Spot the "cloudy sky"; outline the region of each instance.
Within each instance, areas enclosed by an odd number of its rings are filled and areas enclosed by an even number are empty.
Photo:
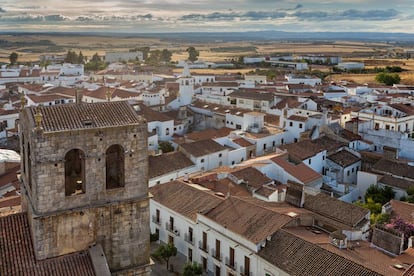
[[[100,31],[145,33],[152,32],[222,31],[247,31],[264,30],[297,31],[303,32],[314,31],[358,31],[381,32],[397,32],[414,33],[414,0],[304,0],[300,1],[286,0],[131,0],[0,0],[0,32],[5,31]]]

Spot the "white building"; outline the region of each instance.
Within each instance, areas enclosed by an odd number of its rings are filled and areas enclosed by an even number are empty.
[[[143,61],[143,52],[139,51],[135,51],[137,52],[109,52],[105,54],[105,62],[111,63],[116,62],[127,61],[132,60],[136,60]]]
[[[360,70],[364,69],[364,63],[358,62],[341,62],[336,66],[340,69],[345,70]]]

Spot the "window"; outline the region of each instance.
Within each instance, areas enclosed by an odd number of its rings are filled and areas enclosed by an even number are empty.
[[[84,156],[85,156],[83,151],[79,149],[72,149],[66,153],[65,158],[65,195],[68,196],[80,194],[85,193],[85,160]]]
[[[293,122],[289,122],[289,126],[292,127],[293,126]]]
[[[229,248],[229,266],[233,268],[235,267],[235,261],[234,263],[235,257],[235,253],[234,248],[230,247]]]
[[[174,219],[171,215],[169,221],[169,228],[168,226],[169,230],[173,230],[174,228]]]
[[[303,124],[301,122],[299,125],[299,128],[303,128]]]
[[[193,240],[193,231],[192,227],[189,227],[188,232],[188,238],[191,243]]]
[[[308,162],[309,165],[311,165],[311,159],[309,159]]]
[[[215,268],[215,274],[216,276],[220,276],[221,274],[220,270],[220,266],[216,265]]]
[[[244,262],[244,275],[249,275],[250,273],[250,259],[246,256],[245,255]]]
[[[156,223],[160,223],[160,210],[158,209],[156,209],[156,213],[155,220]]]
[[[222,153],[221,152],[218,156],[218,157],[222,157]]]
[[[352,168],[352,173],[354,173],[354,168]]]
[[[174,237],[170,235],[168,237],[168,243],[172,245],[174,245]]]
[[[350,176],[350,171],[348,169],[347,174],[347,176]]]
[[[193,258],[192,257],[193,253],[191,248],[188,248],[188,262],[192,263]]]
[[[202,159],[200,161],[201,163],[205,163],[203,162],[206,160]]]
[[[215,251],[215,255],[214,257],[219,260],[221,259],[220,254],[221,256],[220,240],[217,240],[216,238]],[[219,273],[218,275],[220,275]]]
[[[205,251],[207,248],[207,234],[208,233],[204,232],[202,234],[202,249]]]
[[[323,154],[322,159],[325,160],[325,156]]]
[[[207,259],[204,257],[202,257],[202,267],[203,271],[207,271]]]
[[[125,183],[124,182],[124,150],[122,146],[118,145],[112,145],[107,149],[106,154],[106,188],[109,189],[124,187]]]

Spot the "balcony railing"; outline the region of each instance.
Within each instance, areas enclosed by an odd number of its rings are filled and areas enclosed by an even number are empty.
[[[170,224],[170,223],[167,222],[165,225],[167,231],[168,231],[176,235],[176,236],[180,236],[180,233],[178,229]]]
[[[253,274],[253,273],[249,271],[245,271],[244,267],[242,266],[240,266],[240,275],[243,276],[252,276]]]
[[[158,218],[156,215],[153,215],[152,218],[152,222],[159,225],[161,224],[161,220],[159,216]]]
[[[191,235],[187,233],[185,233],[184,236],[184,240],[189,243],[193,245],[194,245],[194,239],[193,235]]]
[[[202,241],[199,241],[198,245],[199,249],[207,253],[208,253],[209,249],[209,246],[208,245],[204,246]]]
[[[237,263],[233,260],[232,259],[232,263],[229,257],[226,257],[225,259],[225,263],[227,267],[234,271],[236,271]]]
[[[222,260],[222,255],[219,251],[218,253],[214,247],[212,250],[211,248],[211,256],[217,260],[220,261]]]

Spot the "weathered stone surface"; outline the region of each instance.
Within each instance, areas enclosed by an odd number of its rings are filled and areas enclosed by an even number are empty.
[[[22,159],[22,180],[23,208],[28,212],[36,255],[38,259],[54,257],[86,249],[90,246],[97,243],[101,244],[112,272],[118,271],[120,275],[149,275],[147,266],[150,262],[149,251],[149,232],[148,173],[147,140],[147,126],[143,123],[102,128],[90,128],[70,131],[44,132],[35,129],[34,121],[29,112],[22,112],[20,118],[20,133],[24,155]],[[81,149],[84,154],[85,193],[67,196],[65,192],[65,156],[72,149]],[[124,188],[106,189],[106,152],[111,145],[120,145],[124,151]]]

